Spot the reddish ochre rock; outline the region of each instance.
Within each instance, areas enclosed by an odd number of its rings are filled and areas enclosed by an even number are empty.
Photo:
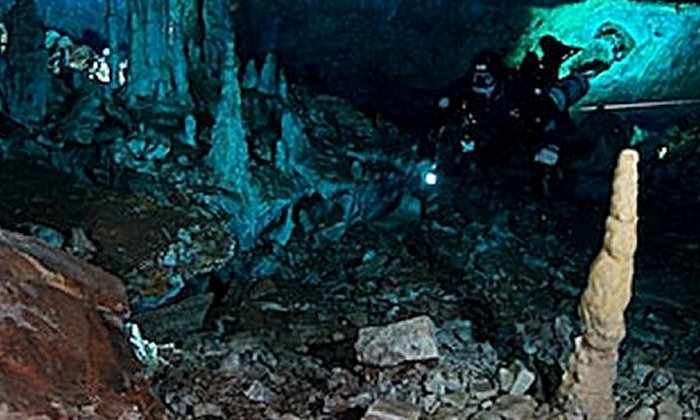
[[[36,417],[54,419],[166,419],[162,403],[151,395],[140,368],[122,331],[122,322],[128,314],[128,302],[125,289],[119,279],[98,268],[34,239],[0,229],[0,419],[26,419]]]

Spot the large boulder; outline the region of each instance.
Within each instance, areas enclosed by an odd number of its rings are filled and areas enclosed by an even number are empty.
[[[23,419],[45,416],[49,418],[134,419],[166,418],[162,404],[151,395],[140,373],[140,367],[123,335],[122,321],[129,314],[125,289],[118,278],[34,239],[0,229],[0,359],[0,418]]]

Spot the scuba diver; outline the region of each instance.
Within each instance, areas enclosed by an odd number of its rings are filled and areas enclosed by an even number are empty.
[[[529,167],[539,184],[546,188],[544,184],[556,178],[565,135],[570,131],[573,125],[567,111],[589,91],[588,78],[581,74],[574,73],[560,79],[558,75],[562,63],[579,52],[580,48],[567,46],[548,34],[540,39],[539,45],[544,55],[540,58],[533,52],[529,52],[518,69],[510,69],[505,66],[500,55],[486,50],[474,58],[467,73],[450,88],[449,93],[437,102],[445,117],[438,130],[434,131],[431,140],[436,146],[451,157],[463,158],[465,153],[473,154],[475,161],[486,170],[493,170],[499,167]]]

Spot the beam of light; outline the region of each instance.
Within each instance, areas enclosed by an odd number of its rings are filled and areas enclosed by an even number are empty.
[[[609,111],[628,111],[666,107],[691,106],[700,105],[700,99],[674,99],[670,100],[658,100],[640,101],[600,104],[587,104],[581,105],[578,109],[582,112]]]

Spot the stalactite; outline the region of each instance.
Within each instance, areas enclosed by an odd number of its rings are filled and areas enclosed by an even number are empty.
[[[106,0],[106,6],[105,23],[107,28],[108,40],[110,51],[110,55],[108,58],[108,62],[110,74],[110,86],[113,90],[119,87],[120,56],[119,45],[119,37],[117,21],[118,14],[116,8],[115,0]]]
[[[169,39],[174,83],[177,95],[181,98],[188,98],[189,89],[187,60],[185,53],[185,39],[183,29],[185,7],[182,0],[169,0],[170,22],[170,34]]]
[[[202,58],[203,62],[211,71],[212,75],[217,75],[222,69],[226,58],[228,41],[234,36],[231,15],[232,11],[229,0],[203,0],[202,16],[203,30],[203,51]]]
[[[130,34],[130,54],[129,73],[127,93],[131,99],[144,98],[158,100],[167,99],[188,100],[187,62],[184,58],[183,16],[181,0],[127,0]]]

